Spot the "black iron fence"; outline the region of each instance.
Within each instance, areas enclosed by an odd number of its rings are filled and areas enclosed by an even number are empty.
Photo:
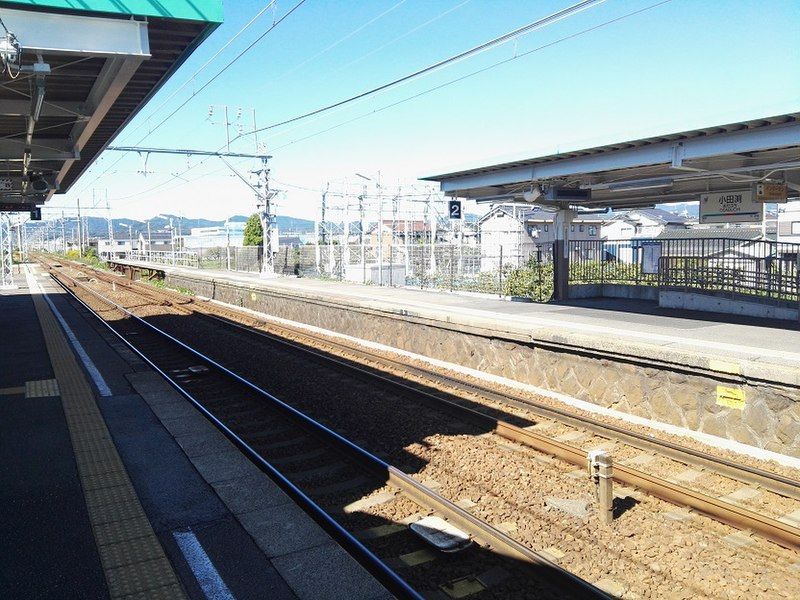
[[[791,302],[800,301],[800,244],[744,239],[714,238],[575,241],[569,243],[570,260],[569,283],[574,284],[614,284],[645,285],[739,295],[766,297]]]

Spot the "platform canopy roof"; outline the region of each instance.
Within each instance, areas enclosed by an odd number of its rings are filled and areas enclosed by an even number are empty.
[[[787,182],[790,196],[800,196],[800,112],[623,142],[552,155],[486,166],[422,178],[438,182],[447,196],[475,199],[484,202],[515,201],[590,208],[633,208],[665,203],[698,200],[701,193],[750,189],[755,180],[764,178]]]
[[[139,0],[17,0],[0,2],[0,17],[5,28],[0,27],[0,54],[4,57],[0,79],[0,210],[26,210],[47,200],[55,193],[68,191],[108,144],[135,115],[193,51],[222,21],[222,0],[174,0],[167,2]]]

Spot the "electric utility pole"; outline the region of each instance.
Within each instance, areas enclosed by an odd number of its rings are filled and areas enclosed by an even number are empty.
[[[79,257],[83,256],[82,225],[81,217],[80,204],[80,197],[77,200],[77,208],[78,230],[78,239],[79,253]]]
[[[271,156],[260,152],[250,153],[188,149],[179,149],[140,147],[110,146],[106,150],[115,151],[144,153],[147,157],[151,154],[174,154],[186,156],[214,156],[220,158],[233,173],[255,192],[256,198],[256,204],[263,231],[263,248],[264,258],[262,262],[262,274],[274,274],[274,252],[277,240],[272,200],[278,194],[278,190],[270,189],[268,162]],[[257,159],[261,161],[261,168],[252,172],[259,177],[258,183],[254,186],[229,163],[225,158],[246,158]]]

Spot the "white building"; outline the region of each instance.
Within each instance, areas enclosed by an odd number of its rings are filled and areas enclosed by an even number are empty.
[[[119,259],[123,258],[133,250],[137,249],[138,245],[136,240],[133,240],[133,244],[130,239],[117,239],[113,240],[105,239],[99,239],[97,242],[98,255],[102,258],[106,259],[115,258]]]
[[[666,229],[686,229],[691,221],[689,217],[678,215],[662,209],[654,208],[644,208],[631,210],[619,214],[614,218],[602,226],[601,235],[603,239],[612,240],[650,239],[657,237]]]
[[[501,263],[517,265],[524,263],[528,258],[539,250],[549,253],[552,243],[557,239],[554,224],[554,214],[539,207],[519,204],[502,204],[493,206],[478,222],[481,250],[481,269],[487,271],[498,268]],[[568,236],[569,240],[600,240],[602,227],[614,215],[601,213],[581,214],[577,213],[571,222]]]
[[[243,221],[232,221],[226,223],[221,226],[192,228],[189,235],[183,236],[183,246],[187,249],[196,249],[222,247],[243,247],[244,230],[246,223]]]
[[[780,242],[795,243],[800,243],[800,201],[793,201],[779,207],[779,211],[777,219],[777,240]]]

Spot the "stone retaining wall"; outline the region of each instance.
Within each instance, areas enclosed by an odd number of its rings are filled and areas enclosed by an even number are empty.
[[[343,305],[331,300],[303,298],[290,293],[219,282],[168,273],[167,278],[169,285],[192,289],[197,293],[220,301],[379,343],[559,392],[606,407],[727,438],[793,456],[800,456],[800,391],[795,387],[760,381],[747,381],[739,375],[710,374],[675,365],[660,364],[640,358],[606,355],[596,350],[577,352],[550,344],[496,337],[489,332],[472,330],[468,327],[430,319],[390,314],[376,310]],[[745,392],[746,404],[742,411],[717,404],[717,385],[742,388]]]

